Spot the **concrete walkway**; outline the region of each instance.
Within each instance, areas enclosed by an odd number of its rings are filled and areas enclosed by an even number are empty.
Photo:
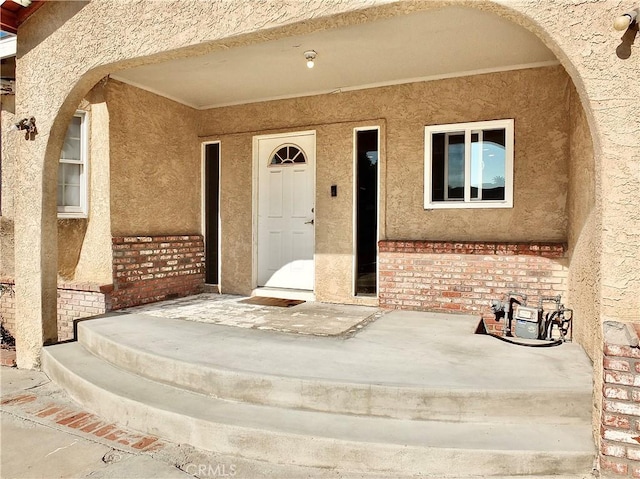
[[[42,372],[3,367],[0,371],[2,393],[1,436],[1,474],[3,478],[107,478],[142,478],[147,477],[170,478],[188,478],[192,476],[175,467],[171,460],[177,451],[167,449],[168,457],[164,451],[157,450],[153,453],[125,446],[114,439],[106,438],[107,434],[90,434],[69,426],[70,422],[60,418],[38,415],[38,411],[43,406],[68,412],[71,417],[85,412],[74,403]],[[123,433],[127,432],[130,437],[141,436],[135,432],[119,429]],[[114,432],[115,426],[108,429]]]

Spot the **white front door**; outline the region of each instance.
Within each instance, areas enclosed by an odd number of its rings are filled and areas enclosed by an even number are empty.
[[[315,132],[302,132],[290,134],[274,135],[257,137],[258,185],[258,203],[257,207],[258,221],[257,253],[258,267],[258,286],[293,289],[314,290],[314,258],[315,244],[314,211],[315,189]]]

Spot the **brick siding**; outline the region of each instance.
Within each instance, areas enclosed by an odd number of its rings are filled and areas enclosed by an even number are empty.
[[[63,341],[74,338],[74,320],[97,315],[102,314],[110,310],[110,301],[109,294],[112,288],[112,285],[98,285],[94,283],[58,283],[57,306],[57,320],[58,340]]]
[[[7,349],[0,349],[0,365],[7,367],[16,367],[16,351],[12,349],[13,350]]]
[[[73,321],[82,318],[102,314],[109,310],[109,299],[108,294],[111,289],[111,285],[100,285],[93,283],[59,283],[57,291],[57,321],[58,341],[65,341],[73,338]],[[10,289],[0,296],[0,315],[2,319],[2,325],[11,335],[15,336],[15,308],[13,279],[2,278],[0,284]]]
[[[633,326],[620,323],[608,322],[604,324],[605,332],[605,339],[603,361],[603,383],[602,394],[603,398],[600,453],[599,459],[601,472],[604,477],[618,476],[640,478],[640,348],[631,346],[630,342],[637,344],[637,332]],[[613,331],[617,338],[613,339],[608,331]],[[630,339],[620,342],[620,337]],[[631,332],[627,336],[626,331]]]
[[[113,284],[101,285],[89,282],[58,282],[57,320],[58,340],[63,341],[73,338],[74,321],[78,319],[102,314],[108,311],[202,292],[204,287],[204,248],[203,237],[199,235],[127,237],[112,237],[113,253]],[[15,319],[14,282],[12,278],[0,278],[0,284],[6,287],[7,291],[0,296],[0,313],[3,327],[11,334],[15,336]]]
[[[536,304],[539,296],[554,296],[566,292],[567,267],[565,257],[566,245],[559,243],[444,242],[424,241],[386,241],[379,242],[379,294],[380,306],[384,308],[477,314],[486,318],[489,329],[496,331],[503,326],[494,321],[490,309],[490,300],[501,299],[511,291],[528,294],[528,304]]]
[[[113,310],[202,292],[204,288],[204,244],[202,235],[183,235],[175,236],[112,237],[113,253],[113,272],[114,282],[111,297],[111,306]]]
[[[14,282],[13,278],[0,278],[0,317],[2,326],[13,336],[15,337],[15,295]]]

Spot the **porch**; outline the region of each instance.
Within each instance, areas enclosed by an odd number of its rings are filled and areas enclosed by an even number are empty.
[[[275,463],[334,469],[339,473],[386,473],[398,477],[420,473],[440,477],[565,474],[590,473],[595,453],[591,432],[592,367],[580,345],[568,343],[556,348],[521,348],[474,333],[478,318],[471,316],[403,311],[380,313],[374,308],[362,308],[363,322],[350,311],[354,324],[362,324],[357,333],[319,336],[220,324],[211,321],[179,319],[188,303],[182,300],[107,315],[78,323],[78,341],[44,348],[43,370],[91,412],[144,432],[211,451]],[[279,309],[278,315],[297,325],[301,309],[327,308],[318,302]],[[206,296],[191,301],[190,306],[206,310]],[[215,318],[225,308],[213,308]],[[226,308],[239,307],[237,301]]]

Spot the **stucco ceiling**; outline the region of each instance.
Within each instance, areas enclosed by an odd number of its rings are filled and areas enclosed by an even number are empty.
[[[139,67],[119,72],[111,77],[200,109],[345,90],[494,71],[514,69],[556,63],[557,59],[536,36],[519,26],[492,14],[472,9],[452,7],[440,10],[416,13],[369,23],[225,50],[201,56]],[[314,69],[307,69],[304,55],[305,50],[314,50],[318,53]]]

